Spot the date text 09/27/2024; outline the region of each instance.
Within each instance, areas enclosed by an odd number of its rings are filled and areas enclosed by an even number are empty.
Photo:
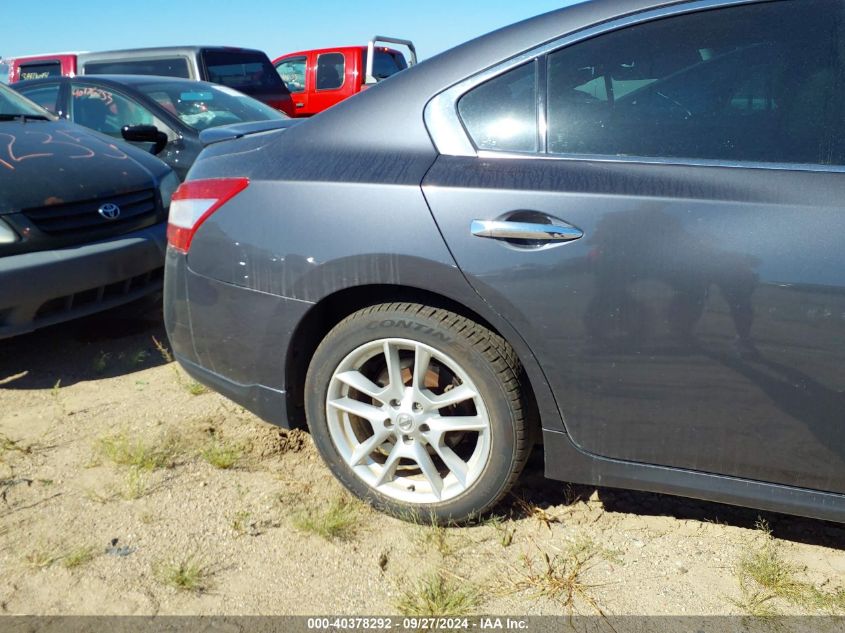
[[[319,631],[344,630],[421,630],[458,630],[465,631],[470,629],[487,630],[527,630],[528,626],[527,620],[518,618],[480,617],[476,618],[456,617],[405,617],[400,620],[387,617],[342,617],[334,618],[322,617],[308,618],[306,625],[308,630]]]

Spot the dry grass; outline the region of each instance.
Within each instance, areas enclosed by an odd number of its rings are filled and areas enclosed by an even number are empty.
[[[244,455],[244,451],[243,447],[237,444],[226,443],[219,441],[214,441],[201,452],[202,459],[217,469],[227,470],[236,467],[242,459]]]
[[[123,489],[121,491],[121,496],[127,500],[136,500],[145,496],[149,490],[149,477],[148,473],[137,467],[132,467],[127,474]]]
[[[425,550],[433,549],[442,557],[449,557],[461,548],[466,543],[460,542],[456,534],[456,528],[451,528],[439,523],[434,516],[431,516],[428,523],[418,523],[419,529],[414,538],[417,545]]]
[[[131,354],[129,359],[130,363],[134,366],[139,366],[144,364],[149,358],[150,354],[147,350],[141,349]]]
[[[10,452],[15,452],[28,455],[34,452],[34,445],[30,444],[25,444],[19,440],[13,440],[3,433],[0,433],[0,455]]]
[[[200,383],[195,381],[189,380],[180,381],[180,383],[185,390],[191,395],[196,396],[203,395],[209,393],[209,389]]]
[[[98,453],[117,465],[130,466],[140,470],[152,471],[158,469],[170,469],[176,466],[179,458],[183,453],[183,447],[180,440],[174,435],[166,435],[149,442],[139,438],[130,439],[126,432],[118,435],[102,438],[97,442]]]
[[[530,518],[535,520],[540,524],[551,530],[551,524],[561,522],[560,517],[552,514],[537,505],[519,497],[515,497],[515,504],[521,513]]]
[[[164,584],[180,591],[202,593],[210,589],[213,573],[209,567],[192,556],[176,560],[165,561],[157,565],[154,569],[155,576]]]
[[[68,569],[76,568],[92,561],[96,556],[97,549],[90,545],[69,548],[53,544],[42,543],[25,554],[24,559],[28,566],[33,569],[45,569],[59,563],[64,567]]]
[[[169,349],[155,337],[152,337],[153,344],[163,360],[167,364],[171,364],[178,384],[181,388],[191,395],[196,396],[203,395],[209,392],[208,388],[201,384],[186,377],[174,362],[174,357]]]
[[[537,547],[540,555],[539,560],[523,554],[521,568],[512,568],[507,574],[510,591],[524,592],[536,598],[545,598],[559,604],[570,614],[579,613],[582,607],[587,606],[592,611],[604,617],[604,613],[593,594],[593,590],[599,586],[585,581],[585,576],[603,553],[591,540],[581,539],[555,556]]]
[[[402,590],[395,606],[402,615],[409,616],[457,616],[472,615],[477,609],[480,603],[479,593],[470,584],[462,579],[447,577],[443,572],[432,572],[416,583]]]
[[[498,541],[503,548],[510,547],[513,543],[517,528],[513,521],[498,515],[494,515],[485,522],[488,526],[493,528],[496,532]]]
[[[233,530],[239,536],[243,536],[249,533],[252,514],[248,511],[242,510],[237,512],[236,512],[232,519],[231,526]]]
[[[169,349],[154,336],[152,336],[152,341],[156,349],[166,364],[174,362],[173,356]]]
[[[29,567],[33,569],[46,569],[62,559],[63,555],[61,551],[55,546],[41,544],[25,554],[24,558]]]
[[[306,508],[293,516],[293,525],[300,531],[317,535],[328,540],[349,540],[354,537],[361,520],[361,504],[345,496],[340,496],[331,501],[327,506],[316,508]]]
[[[108,364],[111,357],[111,354],[101,351],[93,361],[92,368],[95,374],[103,374],[106,370],[108,368]]]
[[[829,591],[816,587],[800,578],[801,569],[784,558],[781,545],[772,535],[768,524],[761,520],[757,522],[758,536],[746,544],[737,563],[736,572],[740,590],[740,598],[731,602],[753,616],[763,618],[773,617],[781,614],[781,605],[789,605],[831,613],[840,613],[845,611],[845,589],[839,588]]]
[[[93,561],[97,554],[97,550],[94,546],[88,545],[84,545],[73,549],[66,553],[62,558],[62,564],[65,568],[70,569],[76,568]]]

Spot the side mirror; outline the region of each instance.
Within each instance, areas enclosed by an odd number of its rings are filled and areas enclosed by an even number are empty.
[[[155,144],[150,152],[155,155],[159,154],[167,144],[168,138],[166,134],[153,125],[136,125],[134,126],[124,126],[121,130],[122,137],[127,141],[132,142],[147,142]]]

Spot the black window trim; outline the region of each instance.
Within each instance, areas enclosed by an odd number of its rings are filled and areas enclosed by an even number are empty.
[[[755,169],[786,171],[845,173],[845,165],[825,165],[810,163],[780,163],[710,159],[578,154],[552,154],[539,152],[513,152],[478,149],[462,122],[458,110],[458,103],[463,96],[478,86],[532,61],[545,73],[549,54],[586,40],[618,30],[664,18],[685,15],[707,10],[766,3],[780,0],[696,0],[630,15],[574,32],[529,50],[464,80],[442,92],[429,101],[424,112],[426,126],[438,152],[442,155],[472,157],[484,159],[511,159],[625,163]],[[538,132],[540,137],[546,137],[545,122],[547,81],[538,85],[538,107],[543,109]],[[543,138],[540,146],[545,152],[547,139]]]

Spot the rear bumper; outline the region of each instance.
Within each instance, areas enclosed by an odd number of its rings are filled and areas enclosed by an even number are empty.
[[[164,317],[169,339],[176,358],[189,375],[267,421],[285,428],[291,428],[288,397],[285,386],[286,361],[295,329],[312,304],[257,291],[208,278],[191,271],[185,256],[171,249],[166,256],[164,292]]]
[[[0,339],[13,336],[124,304],[161,290],[164,256],[166,245],[166,223],[161,223],[155,226],[103,241],[67,248],[0,257]]]
[[[175,358],[189,375],[199,382],[249,410],[264,420],[271,423],[284,428],[291,428],[287,413],[287,400],[285,391],[272,389],[262,385],[254,384],[244,385],[217,374],[188,360],[177,353]]]

